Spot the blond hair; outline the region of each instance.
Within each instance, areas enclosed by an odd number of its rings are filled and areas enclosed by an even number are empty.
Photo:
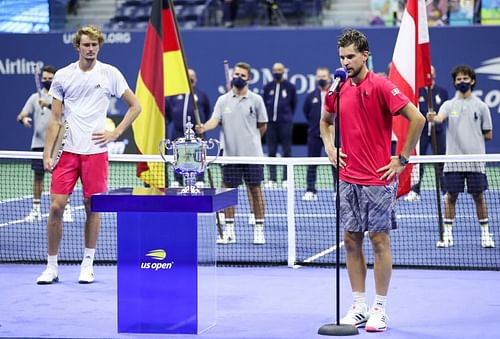
[[[93,40],[97,40],[101,47],[104,42],[104,36],[102,32],[98,27],[91,25],[87,26],[85,26],[80,28],[75,34],[73,38],[73,46],[77,49],[80,45],[80,43],[82,35],[86,35],[87,36]]]

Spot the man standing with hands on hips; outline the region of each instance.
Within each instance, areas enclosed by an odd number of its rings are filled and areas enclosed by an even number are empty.
[[[341,65],[347,70],[348,78],[339,90],[341,112],[337,112],[336,98],[337,94],[327,95],[323,114],[320,124],[321,135],[329,160],[339,170],[340,220],[344,228],[344,241],[346,252],[346,261],[353,297],[353,303],[346,316],[341,319],[340,323],[353,325],[359,327],[365,325],[367,331],[374,332],[387,330],[386,302],[392,270],[392,259],[390,239],[390,230],[395,227],[395,211],[398,176],[404,169],[410,155],[416,145],[425,121],[424,117],[410,101],[391,81],[368,70],[366,65],[369,55],[369,46],[367,38],[362,32],[352,29],[347,29],[342,33],[337,42]],[[375,299],[372,308],[368,308],[365,291],[367,268],[363,250],[364,232],[368,232],[374,254]],[[399,114],[409,120],[408,134],[400,154],[396,156],[391,156],[392,117]],[[335,148],[335,131],[334,127],[336,114],[340,115],[340,132],[341,148]],[[337,163],[337,151],[339,155],[340,163]]]
[[[48,242],[48,259],[47,268],[37,279],[37,284],[50,284],[58,281],[58,254],[62,233],[62,217],[64,208],[79,177],[82,184],[86,217],[84,233],[85,237],[85,248],[78,283],[92,283],[94,279],[93,264],[100,223],[99,213],[90,211],[90,195],[107,191],[108,167],[108,155],[106,144],[117,139],[130,125],[140,113],[141,107],[122,74],[116,67],[96,60],[98,53],[104,42],[104,36],[96,26],[85,26],[78,30],[73,39],[73,44],[79,55],[79,59],[58,71],[55,75],[49,94],[53,97],[52,106],[52,113],[48,126],[44,150],[44,169],[52,171],[51,190],[51,205],[47,224]],[[105,122],[111,96],[122,98],[128,106],[128,110],[119,125],[112,131],[105,130]],[[57,137],[58,129],[64,117],[68,126],[66,139],[60,159],[54,169],[49,152]]]

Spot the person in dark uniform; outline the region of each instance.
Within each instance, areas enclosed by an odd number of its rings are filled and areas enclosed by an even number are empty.
[[[193,104],[188,95],[181,94],[179,95],[167,97],[165,101],[165,111],[168,122],[172,122],[172,134],[170,139],[173,140],[184,136],[185,126],[189,116],[191,122],[196,126],[196,122]],[[190,83],[191,82],[194,94],[194,99],[197,103],[200,117],[200,122],[203,123],[208,120],[211,112],[211,108],[209,98],[203,91],[196,87],[197,81],[197,77],[196,73],[193,69],[189,69],[188,71]],[[183,177],[179,174],[175,173],[175,180],[172,186],[183,186]],[[197,177],[197,186],[203,187],[203,173]]]
[[[320,119],[325,96],[331,83],[331,75],[329,69],[325,67],[319,67],[316,71],[316,79],[317,87],[313,92],[309,93],[304,102],[303,111],[305,117],[308,124],[308,134],[307,139],[308,157],[320,157],[322,153],[323,143],[320,135],[319,124]],[[307,169],[307,188],[305,193],[301,199],[305,201],[313,201],[317,200],[316,182],[317,172],[317,165],[310,165]],[[332,167],[333,173],[335,173],[335,168]]]
[[[291,153],[293,125],[293,116],[295,111],[297,100],[296,87],[284,77],[285,66],[280,62],[274,64],[272,68],[273,80],[265,85],[263,97],[268,114],[269,120],[266,136],[266,140],[268,148],[268,155],[271,157],[276,157],[278,145],[281,144],[283,153],[282,157],[290,157]],[[276,187],[277,179],[277,171],[276,166],[270,166],[270,177],[268,182],[264,187],[272,188]],[[286,173],[286,168],[283,168],[283,186],[286,187],[287,174]]]

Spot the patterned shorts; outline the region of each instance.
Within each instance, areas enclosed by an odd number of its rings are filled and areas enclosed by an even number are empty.
[[[398,183],[395,179],[392,183],[384,186],[366,186],[340,181],[340,221],[344,226],[344,230],[350,232],[385,232],[397,228],[395,211],[396,197]]]

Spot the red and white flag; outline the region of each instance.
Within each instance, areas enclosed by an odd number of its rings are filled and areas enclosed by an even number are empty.
[[[395,46],[392,60],[389,71],[389,78],[418,108],[418,100],[419,88],[432,85],[430,50],[430,44],[425,0],[408,0],[402,19]],[[397,154],[399,154],[405,142],[409,124],[408,120],[400,116],[393,117],[393,130],[397,138]],[[399,178],[398,197],[407,194],[411,188],[411,174],[413,166],[409,164],[401,174]],[[416,154],[414,150],[412,154]]]

